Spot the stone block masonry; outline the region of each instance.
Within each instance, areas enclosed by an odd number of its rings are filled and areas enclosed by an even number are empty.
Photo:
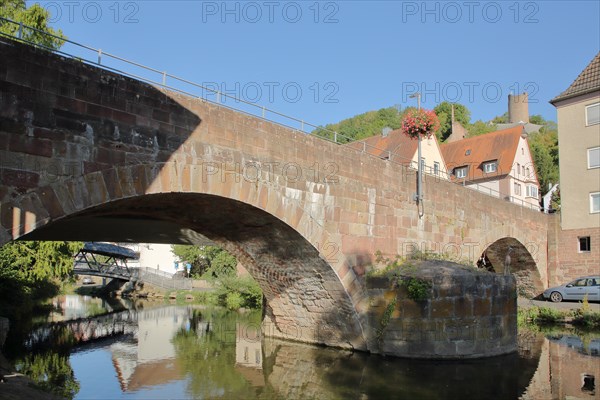
[[[369,285],[369,295],[372,306],[369,312],[370,349],[381,354],[404,357],[442,359],[475,358],[504,354],[516,351],[517,347],[516,335],[517,331],[516,281],[513,276],[506,276],[481,271],[451,263],[438,261],[428,261],[420,264],[411,275],[430,284],[428,299],[416,301],[411,299],[405,287],[398,285],[387,279],[379,279]],[[388,323],[382,326],[385,310],[393,304],[393,311]]]

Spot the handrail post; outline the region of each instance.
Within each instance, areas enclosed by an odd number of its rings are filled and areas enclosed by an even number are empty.
[[[366,152],[366,143],[367,142],[363,141],[363,152]]]
[[[264,106],[260,107],[262,108],[262,118],[265,118],[265,113],[266,111]]]
[[[167,76],[166,70],[164,73],[163,71],[162,78],[162,85],[165,86],[166,86],[166,77],[167,79],[166,74]]]
[[[337,143],[337,136],[338,134],[336,130],[334,133],[334,143]]]
[[[100,49],[98,49],[98,62],[97,62],[100,66],[101,64],[102,54],[102,50]]]
[[[301,130],[304,134],[304,122],[302,119],[301,124]]]
[[[22,39],[23,33],[23,23],[21,22],[19,22],[18,37],[20,39]]]

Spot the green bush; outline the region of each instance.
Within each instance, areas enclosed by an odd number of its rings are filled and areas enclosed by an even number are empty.
[[[262,292],[257,282],[249,276],[241,277],[237,277],[222,277],[216,280],[216,289],[217,295],[223,304],[224,302],[227,307],[226,301],[227,297],[230,293],[235,293],[239,294],[242,300],[240,307],[253,308],[257,309],[262,307]]]
[[[213,291],[199,291],[197,292],[193,292],[194,297],[195,301],[201,303],[209,305],[219,305],[219,299],[217,293]]]
[[[398,283],[406,286],[409,298],[415,301],[421,301],[425,300],[430,297],[431,284],[424,280],[412,277],[405,279],[399,278]]]
[[[535,321],[541,323],[554,323],[559,321],[563,319],[564,315],[560,311],[545,307],[539,307],[538,313],[535,317]]]
[[[237,292],[231,292],[226,295],[225,304],[228,309],[233,310],[237,310],[241,308],[244,303],[244,300],[241,294]]]
[[[573,311],[573,325],[579,326],[584,328],[593,329],[600,329],[600,313],[592,312],[588,302],[587,293],[584,297],[581,308]]]
[[[600,329],[600,313],[592,312],[586,313],[576,314],[572,322],[574,326],[575,325],[591,329]]]

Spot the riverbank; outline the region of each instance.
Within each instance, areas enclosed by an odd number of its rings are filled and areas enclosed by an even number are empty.
[[[518,320],[519,326],[535,326],[539,327],[558,326],[574,327],[581,330],[592,332],[600,332],[600,305],[586,302],[560,303],[550,303],[523,299],[519,299],[518,306]]]
[[[21,400],[25,399],[32,400],[60,400],[61,398],[46,392],[36,387],[35,383],[27,376],[17,373],[15,369],[0,352],[0,400]]]

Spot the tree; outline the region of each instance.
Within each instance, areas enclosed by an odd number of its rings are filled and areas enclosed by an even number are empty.
[[[542,195],[548,191],[550,184],[556,184],[559,180],[559,165],[558,136],[557,127],[555,121],[548,121],[539,115],[534,115],[529,118],[531,122],[542,126],[538,132],[531,133],[528,139],[537,174],[541,189]]]
[[[22,32],[22,39],[54,50],[58,49],[63,45],[66,38],[60,29],[56,30],[49,27],[50,13],[36,3],[27,9],[25,0],[0,0],[0,17],[37,29],[33,30],[24,28]],[[19,29],[19,25],[11,22],[0,20],[0,33],[4,33],[13,36],[17,36]],[[51,34],[57,37],[49,36],[43,33]]]
[[[508,123],[509,119],[508,112],[506,112],[500,116],[496,116],[491,122],[494,124],[497,124]]]
[[[497,126],[492,123],[487,123],[481,120],[477,120],[477,121],[470,125],[466,127],[468,131],[467,137],[473,137],[492,132],[497,130]]]
[[[385,127],[396,129],[400,128],[403,113],[393,106],[375,111],[370,111],[341,121],[337,123],[327,125],[323,128],[317,128],[311,133],[313,134],[333,140],[333,132],[337,132],[339,135],[337,139],[337,143],[346,143],[380,134]]]
[[[29,284],[38,282],[44,280],[56,279],[63,280],[71,276],[73,272],[73,255],[79,251],[83,245],[81,242],[68,242],[60,241],[56,242],[30,241],[14,241],[0,248],[0,269],[5,272],[12,271],[24,282]]]
[[[454,105],[454,110],[455,120],[460,123],[465,127],[469,126],[471,114],[467,107],[459,103],[452,103],[445,101],[435,107],[433,111],[435,112],[439,119],[441,128],[440,126],[437,136],[440,141],[445,141],[450,135],[452,131],[452,108]]]
[[[34,300],[48,298],[57,295],[61,282],[70,279],[73,273],[73,255],[82,248],[83,242],[27,242],[15,241],[0,247],[0,315],[4,315],[10,318],[18,318],[30,311]]]
[[[192,265],[190,273],[192,277],[219,277],[235,275],[237,263],[236,258],[224,250],[216,246],[201,246],[179,245],[174,245],[172,249],[173,253],[183,261],[188,262]]]

